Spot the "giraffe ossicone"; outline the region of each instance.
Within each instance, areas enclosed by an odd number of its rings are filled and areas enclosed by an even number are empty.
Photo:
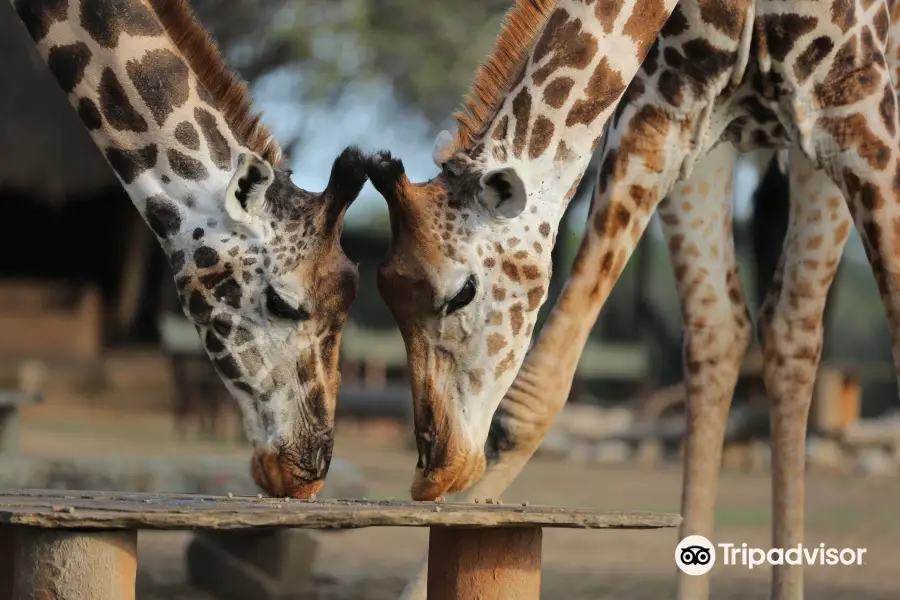
[[[350,146],[334,160],[326,189],[319,194],[296,186],[278,145],[253,109],[248,89],[228,68],[212,39],[196,19],[187,0],[12,0],[12,5],[74,109],[167,255],[184,313],[195,326],[214,367],[241,408],[245,433],[253,446],[252,470],[255,481],[271,495],[306,497],[320,489],[331,461],[335,402],[339,385],[338,354],[343,326],[358,288],[358,270],[343,253],[340,243],[344,214],[366,181],[365,155]]]

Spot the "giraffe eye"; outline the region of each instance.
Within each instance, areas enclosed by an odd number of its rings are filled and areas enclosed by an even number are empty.
[[[309,313],[302,308],[292,306],[287,302],[276,292],[272,286],[268,286],[265,293],[266,301],[266,307],[269,314],[277,318],[296,321],[304,321],[310,318]]]
[[[470,275],[461,289],[446,305],[446,313],[448,316],[470,304],[474,300],[476,293],[476,282],[474,276]]]

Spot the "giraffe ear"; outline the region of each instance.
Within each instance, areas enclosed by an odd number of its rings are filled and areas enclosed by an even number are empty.
[[[265,195],[268,188],[274,181],[274,171],[271,165],[257,154],[250,152],[246,152],[238,155],[237,168],[226,190],[225,207],[227,213],[233,220],[246,223],[250,222],[252,216],[263,216],[265,208]]]
[[[515,218],[524,211],[527,201],[527,195],[524,183],[514,168],[510,167],[503,167],[485,172],[480,179],[480,199],[488,210],[492,213],[508,219]]]
[[[432,152],[432,157],[435,165],[441,168],[444,162],[446,162],[449,157],[446,153],[454,139],[452,134],[446,130],[442,130],[437,136],[434,142]]]

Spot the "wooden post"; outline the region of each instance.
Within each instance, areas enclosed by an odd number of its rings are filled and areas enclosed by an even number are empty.
[[[542,533],[541,527],[487,528],[454,528],[432,527],[430,531],[428,565],[427,598],[433,600],[540,600]]]
[[[0,525],[0,600],[13,600],[14,562],[14,528],[7,525]]]
[[[94,530],[52,529],[19,526],[15,528],[15,569],[12,599],[21,600],[135,600],[135,592],[137,557],[137,530],[98,531]]]

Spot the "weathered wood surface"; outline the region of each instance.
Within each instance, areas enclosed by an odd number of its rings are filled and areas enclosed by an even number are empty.
[[[653,529],[679,526],[681,518],[678,514],[643,512],[614,512],[565,507],[396,501],[330,500],[311,501],[274,498],[205,496],[198,495],[46,490],[9,490],[0,492],[0,522],[46,528],[157,529],[221,529],[290,527],[318,529],[347,529],[377,526],[433,526],[477,528],[527,526],[564,528],[615,529]]]

